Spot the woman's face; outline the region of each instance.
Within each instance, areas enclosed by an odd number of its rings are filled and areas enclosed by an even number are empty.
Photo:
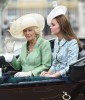
[[[60,33],[60,27],[57,21],[55,20],[57,19],[52,19],[51,26],[50,27],[52,34],[57,35]]]
[[[36,33],[33,27],[29,27],[25,29],[24,28],[23,33],[24,35],[28,41],[31,41],[35,39],[36,37]]]

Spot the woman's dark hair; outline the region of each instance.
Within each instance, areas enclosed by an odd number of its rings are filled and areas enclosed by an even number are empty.
[[[67,16],[61,15],[54,18],[54,20],[55,18],[60,26],[61,30],[61,31],[65,39],[70,41],[72,39],[76,39],[78,43],[79,47],[83,49],[83,44],[82,43],[77,37],[73,31],[71,27],[71,25],[67,18],[65,17]]]

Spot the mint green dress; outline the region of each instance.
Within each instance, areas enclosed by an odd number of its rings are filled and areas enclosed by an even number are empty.
[[[49,41],[44,39],[40,36],[38,39],[32,52],[28,53],[27,46],[28,48],[29,43],[27,42],[23,45],[21,51],[20,55],[18,59],[15,58],[17,57],[13,57],[13,59],[11,63],[14,69],[16,70],[20,70],[21,68],[22,72],[25,72],[32,71],[33,75],[35,76],[39,75],[42,71],[48,71],[51,65],[51,49]]]

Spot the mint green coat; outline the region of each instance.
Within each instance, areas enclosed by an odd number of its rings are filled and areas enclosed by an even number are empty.
[[[34,75],[35,76],[39,75],[42,71],[48,71],[51,65],[51,49],[49,41],[44,39],[40,36],[37,41],[33,50],[31,53],[26,53],[28,52],[27,47],[27,43],[29,45],[27,42],[22,46],[21,53],[18,59],[15,58],[17,57],[13,57],[13,59],[11,63],[13,67],[15,70],[20,70],[21,68],[23,72],[32,71],[32,72]]]

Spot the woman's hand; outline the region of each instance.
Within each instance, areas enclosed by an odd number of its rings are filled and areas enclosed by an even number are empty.
[[[45,71],[41,72],[40,76],[42,76],[51,75],[55,73],[49,70],[48,72]]]
[[[56,72],[56,73],[51,74],[53,73],[48,73],[43,76],[48,77],[60,77],[61,76],[60,72]]]
[[[13,58],[14,54],[15,53],[6,53],[2,56],[4,56],[6,62],[11,62]]]
[[[16,77],[25,77],[32,76],[32,72],[30,71],[28,72],[18,72],[13,76]]]
[[[44,75],[49,73],[45,71],[44,71],[42,72],[41,72],[40,76],[46,76]]]

